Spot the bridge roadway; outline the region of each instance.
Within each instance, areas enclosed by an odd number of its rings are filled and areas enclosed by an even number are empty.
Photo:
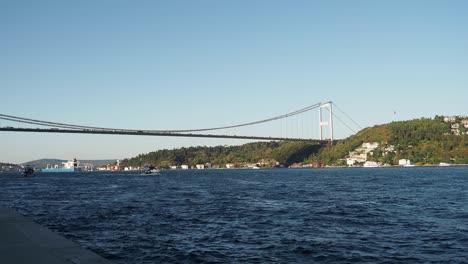
[[[61,133],[84,134],[96,134],[119,135],[127,135],[150,136],[161,136],[184,137],[214,138],[248,139],[261,140],[270,140],[293,141],[297,141],[316,142],[317,144],[324,145],[329,143],[329,140],[307,139],[296,138],[274,137],[248,136],[225,135],[203,134],[180,133],[164,132],[159,132],[140,130],[107,130],[85,129],[66,129],[50,128],[46,129],[42,128],[29,128],[7,127],[0,127],[0,131],[19,132],[47,133]]]

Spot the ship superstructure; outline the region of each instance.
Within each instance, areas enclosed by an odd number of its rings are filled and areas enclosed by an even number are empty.
[[[81,169],[79,166],[79,162],[75,157],[75,159],[67,161],[62,163],[64,165],[60,168],[57,164],[53,167],[48,164],[47,167],[48,168],[42,169],[42,172],[74,172],[81,171]]]

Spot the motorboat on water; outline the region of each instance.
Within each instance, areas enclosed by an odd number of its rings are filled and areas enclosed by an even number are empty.
[[[157,168],[153,166],[146,164],[144,166],[141,174],[144,175],[149,175],[160,174],[160,170]]]
[[[28,165],[24,168],[23,175],[25,177],[33,177],[35,176],[35,172],[33,168],[34,167],[32,167]]]

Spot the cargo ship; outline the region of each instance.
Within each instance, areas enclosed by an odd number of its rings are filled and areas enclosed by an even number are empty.
[[[79,162],[76,158],[72,160],[70,160],[68,161],[63,163],[63,167],[60,168],[57,164],[53,167],[48,164],[47,167],[47,168],[40,170],[43,172],[77,172],[81,171],[81,168],[79,168]]]

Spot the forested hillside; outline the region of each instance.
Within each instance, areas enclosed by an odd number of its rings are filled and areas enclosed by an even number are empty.
[[[369,159],[393,165],[398,164],[398,160],[403,158],[410,159],[415,163],[420,164],[436,164],[443,162],[457,164],[468,164],[468,136],[466,133],[467,129],[461,125],[457,130],[452,129],[452,125],[458,123],[444,122],[443,117],[436,116],[433,120],[425,118],[406,121],[395,122],[364,129],[356,134],[345,140],[339,142],[331,148],[324,148],[317,154],[312,154],[308,160],[321,160],[329,164],[340,165],[344,165],[343,159],[354,149],[366,142],[377,142],[381,145]],[[394,146],[395,151],[383,156],[384,149],[390,146]]]
[[[149,164],[160,167],[178,166],[185,164],[190,166],[207,163],[216,164],[222,166],[229,163],[239,165],[249,163],[262,163],[262,166],[271,167],[281,165],[288,166],[296,162],[303,162],[311,153],[315,153],[319,150],[320,146],[311,143],[303,142],[257,142],[247,144],[240,146],[192,147],[169,150],[165,149],[140,155],[130,159],[125,159],[121,161],[121,166],[141,166],[145,164]]]
[[[330,165],[346,165],[345,159],[352,150],[367,142],[378,142],[380,147],[374,151],[369,159],[392,165],[398,164],[398,160],[403,158],[409,159],[418,164],[437,164],[441,162],[456,164],[468,164],[468,150],[466,128],[460,125],[455,132],[453,126],[461,121],[461,117],[453,122],[445,122],[442,117],[437,116],[433,119],[425,118],[391,123],[367,128],[348,138],[337,142],[332,146],[323,146],[305,142],[263,142],[251,143],[239,146],[194,147],[155,151],[122,161],[121,166],[141,166],[145,163],[160,167],[178,166],[185,164],[190,166],[207,163],[216,164],[221,167],[229,163],[236,164],[241,167],[248,163],[256,163],[266,167],[281,166],[289,166],[295,163],[310,164],[314,162],[320,162]],[[391,147],[395,150],[388,153],[384,150]]]

